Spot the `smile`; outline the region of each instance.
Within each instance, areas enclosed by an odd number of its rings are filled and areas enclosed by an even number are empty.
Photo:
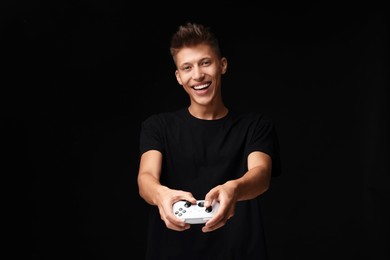
[[[202,90],[208,88],[210,85],[210,83],[206,83],[208,84],[204,84],[191,87],[195,90]]]

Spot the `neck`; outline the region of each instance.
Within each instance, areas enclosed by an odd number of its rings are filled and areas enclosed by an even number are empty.
[[[229,109],[222,104],[220,106],[216,107],[210,107],[200,106],[190,105],[188,109],[189,113],[193,116],[200,119],[209,120],[214,120],[219,119],[227,115]]]

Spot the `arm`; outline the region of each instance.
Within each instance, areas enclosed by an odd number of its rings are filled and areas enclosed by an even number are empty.
[[[227,182],[212,189],[206,196],[205,200],[210,203],[214,200],[220,201],[220,206],[218,212],[211,220],[209,220],[203,228],[203,232],[209,232],[219,228],[225,225],[229,218],[234,217],[235,205],[237,201],[249,200],[255,198],[268,190],[271,178],[272,164],[272,160],[270,156],[262,152],[255,151],[248,156],[247,164],[248,162],[248,171],[241,177],[237,179],[227,181]]]
[[[161,218],[165,223],[167,227],[174,230],[181,231],[188,229],[191,226],[173,215],[172,208],[173,203],[182,200],[187,200],[195,203],[196,200],[191,193],[179,190],[174,190],[161,184],[160,181],[162,161],[163,156],[158,150],[150,150],[141,155],[137,182],[138,181],[139,194],[147,203],[158,207]]]
[[[240,178],[234,180],[228,181],[225,185],[231,186],[235,193],[236,200],[239,201],[252,199],[262,194],[268,190],[270,182],[271,177],[272,165],[272,161],[270,156],[264,153],[260,152],[252,152],[248,157],[248,171]]]
[[[138,177],[137,181],[138,181],[139,194],[148,204],[153,205],[157,205],[156,197],[160,190],[166,189],[166,187],[162,186],[159,181],[161,173],[162,155],[159,151],[153,150],[150,151],[146,152],[141,156]]]

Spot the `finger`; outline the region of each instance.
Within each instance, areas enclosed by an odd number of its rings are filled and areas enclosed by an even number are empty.
[[[183,223],[179,222],[179,224],[177,224],[173,222],[166,222],[167,229],[168,228],[172,230],[179,231],[189,230],[188,229],[190,228],[190,224],[182,222]]]
[[[213,225],[206,225],[202,227],[202,232],[207,233],[207,232],[211,232],[220,228],[224,226],[226,222],[223,222],[219,221],[221,222],[217,222],[217,224]]]

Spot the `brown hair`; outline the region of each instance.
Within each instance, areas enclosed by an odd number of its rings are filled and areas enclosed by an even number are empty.
[[[175,62],[176,62],[176,55],[181,48],[186,47],[194,46],[200,44],[205,44],[210,45],[219,58],[221,57],[221,54],[218,40],[215,35],[211,32],[210,28],[205,26],[201,24],[192,23],[188,22],[187,24],[179,26],[178,30],[174,33],[171,39],[170,52]]]

